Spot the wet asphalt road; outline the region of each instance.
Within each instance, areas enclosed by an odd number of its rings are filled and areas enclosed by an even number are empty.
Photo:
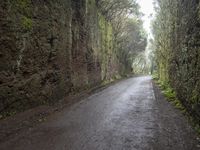
[[[92,95],[86,99],[76,104],[71,107],[53,115],[45,122],[27,131],[15,136],[1,144],[0,145],[0,150],[198,150],[198,144],[193,130],[179,111],[173,108],[173,106],[161,98],[160,100],[156,99],[151,79],[148,75],[143,77],[136,77],[121,81],[103,90]]]

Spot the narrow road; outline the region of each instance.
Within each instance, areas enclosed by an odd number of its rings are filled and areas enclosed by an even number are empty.
[[[183,115],[170,104],[162,98],[156,100],[155,95],[159,95],[158,90],[154,90],[151,79],[148,75],[143,77],[136,77],[121,81],[103,90],[92,95],[86,99],[61,112],[57,113],[50,117],[47,121],[28,131],[19,135],[14,136],[10,140],[0,143],[0,149],[3,150],[198,150],[198,142],[194,132]]]

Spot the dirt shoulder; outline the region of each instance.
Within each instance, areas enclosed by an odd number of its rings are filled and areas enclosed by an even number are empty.
[[[157,139],[155,147],[155,149],[159,149],[165,145],[165,148],[171,150],[177,150],[175,149],[182,146],[182,150],[184,150],[189,148],[192,150],[196,150],[200,149],[200,139],[190,123],[187,117],[183,115],[183,113],[179,110],[175,108],[175,106],[166,100],[166,99],[157,85],[153,82],[153,87],[156,100],[156,104],[158,109],[157,111],[160,112],[155,114],[155,116],[158,128],[157,133],[156,132]]]

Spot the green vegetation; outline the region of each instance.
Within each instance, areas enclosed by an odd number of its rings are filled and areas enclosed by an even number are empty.
[[[20,18],[20,20],[21,28],[26,32],[31,30],[33,26],[33,21],[31,17],[32,16],[31,13],[32,15],[31,6],[31,1],[29,0],[13,0],[11,3],[12,8],[16,14],[20,15],[21,20]]]
[[[14,0],[13,3],[17,3],[16,4],[19,9],[27,9],[29,6],[31,1],[29,0]]]
[[[0,120],[5,118],[11,116],[15,115],[17,112],[17,110],[10,110],[5,112],[4,112],[0,114]]]
[[[132,65],[136,58],[137,57],[141,56],[141,53],[143,53],[147,44],[147,36],[143,28],[143,23],[141,18],[142,14],[140,13],[138,3],[134,0],[100,0],[96,2],[100,9],[100,11],[104,19],[100,18],[100,27],[103,27],[103,23],[105,18],[105,21],[110,22],[112,29],[107,28],[107,30],[108,34],[104,36],[109,36],[111,37],[112,49],[114,49],[115,50],[120,64],[123,64],[121,69],[120,70],[122,75],[128,73],[130,73],[135,70],[133,70],[133,65]],[[132,15],[132,17],[127,17],[127,14]],[[106,43],[111,43],[108,41],[106,41]]]
[[[18,13],[19,13],[26,16],[30,16],[31,14],[31,1],[29,0],[12,0],[10,3],[10,5],[15,12]]]
[[[161,1],[155,0],[155,6],[156,14],[154,19],[152,23],[152,30],[154,37],[151,41],[154,55],[152,61],[155,65],[152,67],[157,74],[156,78],[164,89],[164,94],[170,99],[174,99],[175,106],[182,108],[182,105],[188,113],[193,119],[196,124],[200,124],[200,80],[199,76],[200,72],[200,47],[198,43],[200,42],[199,35],[200,37],[200,33],[199,22],[200,24],[199,15],[200,3],[194,0],[186,1],[183,2],[179,0],[165,0]],[[179,99],[181,103],[176,100]]]
[[[26,30],[31,30],[33,25],[33,23],[31,19],[24,16],[23,15],[21,21],[23,29]]]
[[[177,98],[175,90],[172,89],[168,83],[163,82],[159,80],[158,81],[157,74],[154,74],[153,77],[154,80],[159,86],[162,91],[162,92],[168,101],[175,106],[175,108],[179,109],[184,115],[186,115],[189,121],[193,126],[196,131],[200,134],[200,125],[196,122],[195,118],[191,116],[192,115],[188,113],[186,109],[178,98]]]
[[[177,99],[176,92],[172,89],[168,83],[163,82],[159,80],[155,83],[157,83],[159,85],[162,90],[162,92],[165,96],[169,102],[170,102],[177,108],[183,111],[185,111],[185,109],[181,102],[179,102],[181,101]]]

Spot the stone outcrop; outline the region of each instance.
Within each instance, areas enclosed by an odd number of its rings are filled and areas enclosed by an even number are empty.
[[[160,1],[161,8],[158,19],[160,19],[154,27],[157,43],[155,44],[157,49],[156,51],[159,76],[160,80],[170,85],[174,90],[178,99],[180,100],[190,114],[196,118],[193,120],[197,121],[197,124],[200,124],[200,5],[199,0],[181,1],[183,0],[174,0],[170,1],[166,0],[167,1]]]
[[[173,41],[171,53],[171,57],[169,67],[169,76],[170,82],[174,89],[176,90],[178,98],[179,98],[187,109],[196,119],[200,124],[200,12],[200,3],[195,0],[180,2],[178,6],[177,25],[181,25],[175,28]]]
[[[109,81],[117,76],[120,68],[115,49],[113,47],[113,39],[112,26],[101,14],[98,10],[95,0],[50,0],[46,1],[34,0],[5,0],[0,2],[0,59],[0,113],[6,113],[17,112],[43,104],[55,102],[63,98],[70,93],[80,91],[98,85],[104,81]]]

